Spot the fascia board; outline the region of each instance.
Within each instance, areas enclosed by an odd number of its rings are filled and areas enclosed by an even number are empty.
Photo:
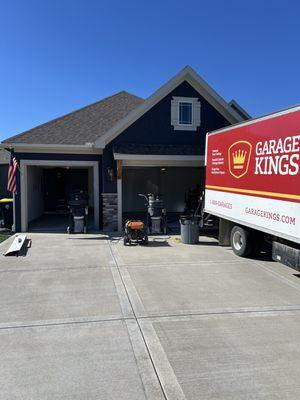
[[[82,145],[62,145],[40,144],[16,143],[0,143],[0,149],[13,148],[19,151],[30,152],[30,151],[37,152],[65,152],[69,153],[73,152],[98,154],[102,154],[102,148],[95,148],[94,146]]]

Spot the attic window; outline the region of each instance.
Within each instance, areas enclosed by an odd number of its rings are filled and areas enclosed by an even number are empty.
[[[200,124],[200,110],[201,104],[197,98],[178,97],[174,97],[171,101],[171,124],[174,128],[174,130],[196,131]]]
[[[192,119],[193,103],[191,102],[179,102],[179,124],[182,125],[192,125]]]

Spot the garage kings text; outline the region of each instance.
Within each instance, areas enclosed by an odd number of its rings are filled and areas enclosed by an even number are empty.
[[[259,141],[256,145],[255,170],[255,175],[295,175],[299,174],[300,168],[300,135],[296,135],[294,136],[290,136],[283,139],[279,139],[277,140],[273,139],[265,141]]]

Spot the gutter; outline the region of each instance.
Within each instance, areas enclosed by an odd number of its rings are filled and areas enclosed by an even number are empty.
[[[57,144],[34,144],[24,143],[2,142],[0,145],[0,149],[14,149],[15,151],[26,152],[31,152],[29,151],[38,152],[60,152],[75,153],[73,152],[85,153],[102,154],[102,148],[96,148],[93,143],[87,143],[84,145]]]

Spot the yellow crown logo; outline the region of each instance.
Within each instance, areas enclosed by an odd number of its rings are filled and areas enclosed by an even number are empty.
[[[242,150],[238,150],[232,153],[233,160],[233,168],[236,169],[243,169],[247,153],[247,151]]]
[[[230,175],[237,179],[241,178],[248,173],[250,162],[252,150],[252,144],[249,142],[244,140],[240,140],[231,144],[228,149],[228,166]]]

